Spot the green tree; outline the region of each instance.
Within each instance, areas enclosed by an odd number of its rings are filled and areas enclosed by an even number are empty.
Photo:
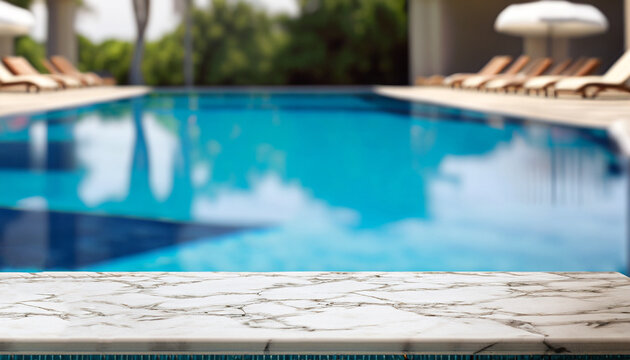
[[[212,0],[208,7],[203,9],[195,8],[192,12],[192,24],[194,81],[195,85],[223,85],[280,84],[284,82],[284,76],[277,72],[274,66],[275,55],[280,49],[286,36],[278,26],[276,19],[270,16],[264,11],[244,1]],[[147,43],[146,54],[143,64],[143,73],[146,83],[150,85],[184,85],[184,70],[183,72],[185,30],[183,24],[172,33],[155,42]]]
[[[31,0],[2,0],[13,5],[27,9],[29,9],[33,3],[35,1]],[[77,0],[75,1],[78,6],[82,8],[86,8],[83,0]]]
[[[407,82],[407,21],[405,0],[299,0],[300,12],[294,17],[272,15],[244,0],[211,0],[207,8],[195,8],[192,12],[193,62],[196,85],[259,85],[292,84],[402,84]],[[145,53],[141,68],[146,84],[156,86],[180,86],[184,84],[184,28],[183,23],[173,32],[143,46]],[[128,41],[110,40],[97,44],[79,35],[79,70],[109,73],[121,84],[127,84],[135,46]],[[28,37],[20,37],[16,43],[16,51],[42,70],[40,60],[45,56],[44,47]]]
[[[133,46],[130,42],[112,39],[107,40],[99,44],[94,44],[87,38],[79,35],[78,47],[79,49],[79,62],[78,66],[81,71],[94,71],[98,73],[105,73],[114,77],[119,84],[127,84],[133,53]]]
[[[28,60],[35,68],[41,72],[45,73],[47,72],[43,65],[41,61],[45,58],[45,48],[43,44],[37,42],[29,36],[20,36],[15,39],[15,46],[14,51],[17,56],[22,56]]]
[[[147,85],[158,86],[180,86],[184,84],[183,65],[183,47],[182,42],[183,34],[181,26],[174,32],[164,36],[158,41],[148,43],[145,51],[146,55],[144,59],[142,68],[144,79]]]
[[[4,0],[7,2],[13,5],[27,9],[29,9],[31,5],[34,2],[31,0]]]
[[[293,18],[285,18],[283,22],[290,39],[286,47],[277,55],[277,61],[282,70],[287,74],[289,84],[390,84],[407,83],[407,20],[405,0],[300,0],[300,16]]]
[[[276,21],[264,11],[255,7],[244,1],[211,0],[208,8],[204,10],[198,9],[193,12],[193,43],[196,84],[215,85],[280,84],[284,82],[283,74],[277,72],[274,66],[275,55],[285,39],[285,34],[276,25]]]

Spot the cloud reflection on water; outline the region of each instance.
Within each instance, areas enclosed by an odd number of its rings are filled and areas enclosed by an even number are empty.
[[[362,270],[431,270],[580,271],[626,271],[627,263],[623,229],[624,215],[607,198],[624,198],[626,193],[623,179],[606,179],[605,169],[587,161],[582,166],[586,182],[607,181],[607,197],[582,195],[581,205],[556,203],[552,208],[548,206],[552,198],[536,195],[529,197],[529,188],[549,184],[550,178],[527,178],[528,167],[521,165],[529,159],[537,163],[548,154],[543,151],[533,151],[520,140],[483,156],[448,158],[440,168],[440,177],[431,184],[430,215],[428,219],[411,218],[393,222],[374,228],[359,227],[360,213],[356,210],[331,207],[294,183],[282,183],[276,175],[271,174],[258,180],[251,191],[233,192],[227,191],[213,200],[205,200],[199,211],[209,218],[225,218],[227,222],[242,219],[278,221],[281,225],[268,230],[233,234],[219,239],[211,239],[186,244],[103,264],[94,269],[176,270],[185,271],[218,270],[226,271],[323,270],[355,271]],[[524,161],[518,165],[504,167],[506,159]],[[522,207],[523,203],[535,202],[533,206]],[[483,176],[491,170],[495,177]],[[568,181],[564,176],[553,181]],[[495,172],[500,167],[506,172]]]
[[[237,96],[197,96],[193,106],[187,96],[158,95],[77,113],[53,113],[45,121],[19,121],[19,127],[0,134],[0,147],[22,154],[17,157],[0,157],[1,177],[12,184],[12,191],[0,193],[0,204],[26,210],[41,209],[134,218],[166,223],[210,225],[265,226],[265,230],[248,230],[169,247],[113,259],[88,269],[117,270],[623,270],[627,267],[624,227],[626,177],[619,174],[614,155],[579,130],[541,126],[520,126],[494,117],[491,126],[478,121],[464,121],[458,110],[413,105],[411,113],[401,112],[401,104],[383,110],[372,99],[360,96],[336,97],[333,104],[320,105],[317,99],[286,96],[241,99]],[[27,227],[23,220],[6,220],[5,235]],[[242,101],[255,102],[242,108]]]

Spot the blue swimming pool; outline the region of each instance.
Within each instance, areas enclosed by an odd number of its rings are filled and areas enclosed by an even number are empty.
[[[628,181],[624,163],[604,131],[555,126],[444,107],[393,100],[367,92],[346,93],[212,92],[157,92],[145,96],[73,109],[0,118],[0,270],[206,271],[371,270],[400,271],[504,270],[509,271],[625,271],[628,267],[628,243],[625,231]]]

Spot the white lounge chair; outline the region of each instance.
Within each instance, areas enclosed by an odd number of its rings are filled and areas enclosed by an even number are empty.
[[[49,59],[53,66],[59,73],[77,78],[84,84],[82,85],[90,86],[103,85],[104,81],[101,77],[94,73],[93,72],[85,73],[80,72],[69,60],[62,56],[53,56]]]
[[[64,88],[71,88],[80,87],[81,85],[80,81],[71,77],[59,74],[42,74],[29,63],[24,57],[12,56],[5,56],[2,60],[6,67],[10,69],[15,76],[40,76],[52,79]]]
[[[512,57],[508,56],[495,56],[477,73],[459,73],[453,74],[445,78],[442,82],[443,85],[453,87],[457,87],[461,85],[463,81],[474,76],[488,76],[497,75],[507,67],[512,60]]]
[[[562,74],[554,75],[546,75],[535,77],[527,81],[523,86],[525,93],[528,94],[534,90],[537,95],[541,90],[547,96],[550,88],[558,82],[569,77],[581,77],[589,75],[597,69],[602,62],[597,58],[590,58],[588,59],[581,59],[577,61]]]
[[[37,75],[21,75],[17,76],[12,74],[4,65],[0,64],[0,86],[26,85],[28,93],[30,92],[30,88],[33,87],[38,91],[43,90],[55,90],[59,89],[59,85],[52,79]]]
[[[500,78],[506,76],[513,76],[518,74],[522,72],[528,64],[530,59],[529,56],[523,55],[516,59],[508,69],[504,72],[500,74],[496,75],[479,75],[473,76],[465,80],[461,83],[461,87],[466,88],[472,88],[479,89],[488,82],[492,80]]]
[[[630,79],[630,49],[602,76],[570,77],[557,82],[553,91],[554,97],[563,92],[568,92],[578,94],[585,98],[589,96],[588,90],[594,89],[594,91],[590,96],[594,98],[601,92],[608,89],[613,89],[628,92],[630,92],[630,86],[628,82]]]
[[[494,91],[496,92],[501,91],[508,92],[512,88],[516,94],[518,90],[525,82],[534,77],[541,76],[550,66],[553,60],[546,58],[533,61],[531,68],[523,72],[513,76],[507,76],[492,80],[488,82],[483,86],[486,91]],[[568,67],[572,60],[565,60],[557,65],[549,71],[549,75],[558,75]]]

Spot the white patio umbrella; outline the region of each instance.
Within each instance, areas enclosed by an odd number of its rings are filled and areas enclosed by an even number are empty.
[[[0,0],[0,36],[11,36],[27,34],[34,25],[35,21],[34,16],[28,11],[10,4]]]
[[[608,28],[608,22],[605,16],[596,7],[586,4],[577,4],[562,0],[542,0],[528,3],[510,5],[501,12],[495,22],[495,30],[502,33],[525,37],[525,48],[538,48],[545,47],[544,52],[548,55],[550,51],[548,41],[552,40],[555,46],[563,49],[551,49],[559,56],[566,57],[568,53],[568,39],[593,35],[605,32]]]

